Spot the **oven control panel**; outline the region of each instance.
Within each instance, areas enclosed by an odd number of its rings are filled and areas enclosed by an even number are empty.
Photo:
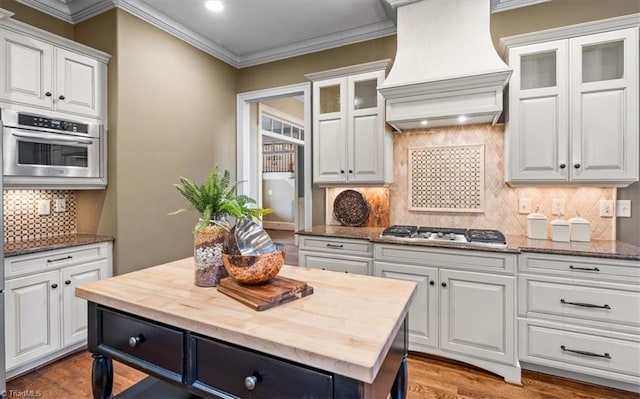
[[[45,117],[19,113],[18,116],[18,121],[19,125],[33,127],[43,128],[64,131],[79,133],[88,133],[88,124],[50,118]]]

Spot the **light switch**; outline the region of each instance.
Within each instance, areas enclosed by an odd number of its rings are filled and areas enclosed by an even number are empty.
[[[57,198],[59,199],[55,199],[55,212],[59,213],[62,212],[67,212],[66,199],[62,198]]]
[[[613,217],[614,215],[614,209],[613,200],[600,200],[600,216],[603,217]]]
[[[629,200],[617,200],[616,203],[616,216],[619,217],[631,217],[631,201]]]
[[[526,198],[522,198],[518,199],[518,212],[521,214],[527,214],[531,213],[531,200]]]
[[[50,200],[38,200],[37,204],[38,206],[38,215],[42,216],[51,214],[50,204]]]

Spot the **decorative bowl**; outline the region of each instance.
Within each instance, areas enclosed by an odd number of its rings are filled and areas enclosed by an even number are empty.
[[[224,265],[229,275],[237,281],[244,284],[253,285],[265,283],[277,275],[284,263],[285,257],[284,244],[274,244],[276,250],[267,254],[255,255],[238,255],[223,253],[222,255]]]

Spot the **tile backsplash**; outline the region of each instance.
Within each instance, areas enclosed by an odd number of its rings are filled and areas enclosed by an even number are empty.
[[[75,191],[59,190],[4,190],[3,197],[4,227],[4,239],[8,242],[70,234],[77,232],[77,204]],[[49,200],[51,211],[49,215],[38,215],[38,200]],[[55,199],[65,199],[67,211],[63,212],[55,212]]]
[[[402,224],[497,229],[506,234],[526,235],[527,223],[527,215],[518,213],[518,198],[530,198],[532,212],[539,206],[539,211],[547,216],[550,221],[557,217],[551,215],[552,199],[565,199],[565,219],[575,216],[577,212],[591,223],[591,239],[609,240],[615,238],[615,218],[604,218],[599,216],[599,203],[600,199],[615,200],[616,192],[615,188],[584,187],[511,187],[504,183],[504,126],[472,125],[470,126],[408,131],[394,135],[394,181],[390,191],[390,219],[393,224]],[[472,213],[408,211],[408,153],[411,148],[465,145],[471,143],[485,145],[485,209],[483,213]]]

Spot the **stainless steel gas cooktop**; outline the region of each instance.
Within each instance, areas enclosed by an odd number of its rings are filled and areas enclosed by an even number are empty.
[[[458,243],[477,246],[482,246],[498,248],[507,248],[507,243],[505,237],[499,230],[473,229],[433,227],[429,227],[402,225],[393,225],[388,227],[381,233],[381,237],[395,239],[403,241],[425,242],[429,241]]]

